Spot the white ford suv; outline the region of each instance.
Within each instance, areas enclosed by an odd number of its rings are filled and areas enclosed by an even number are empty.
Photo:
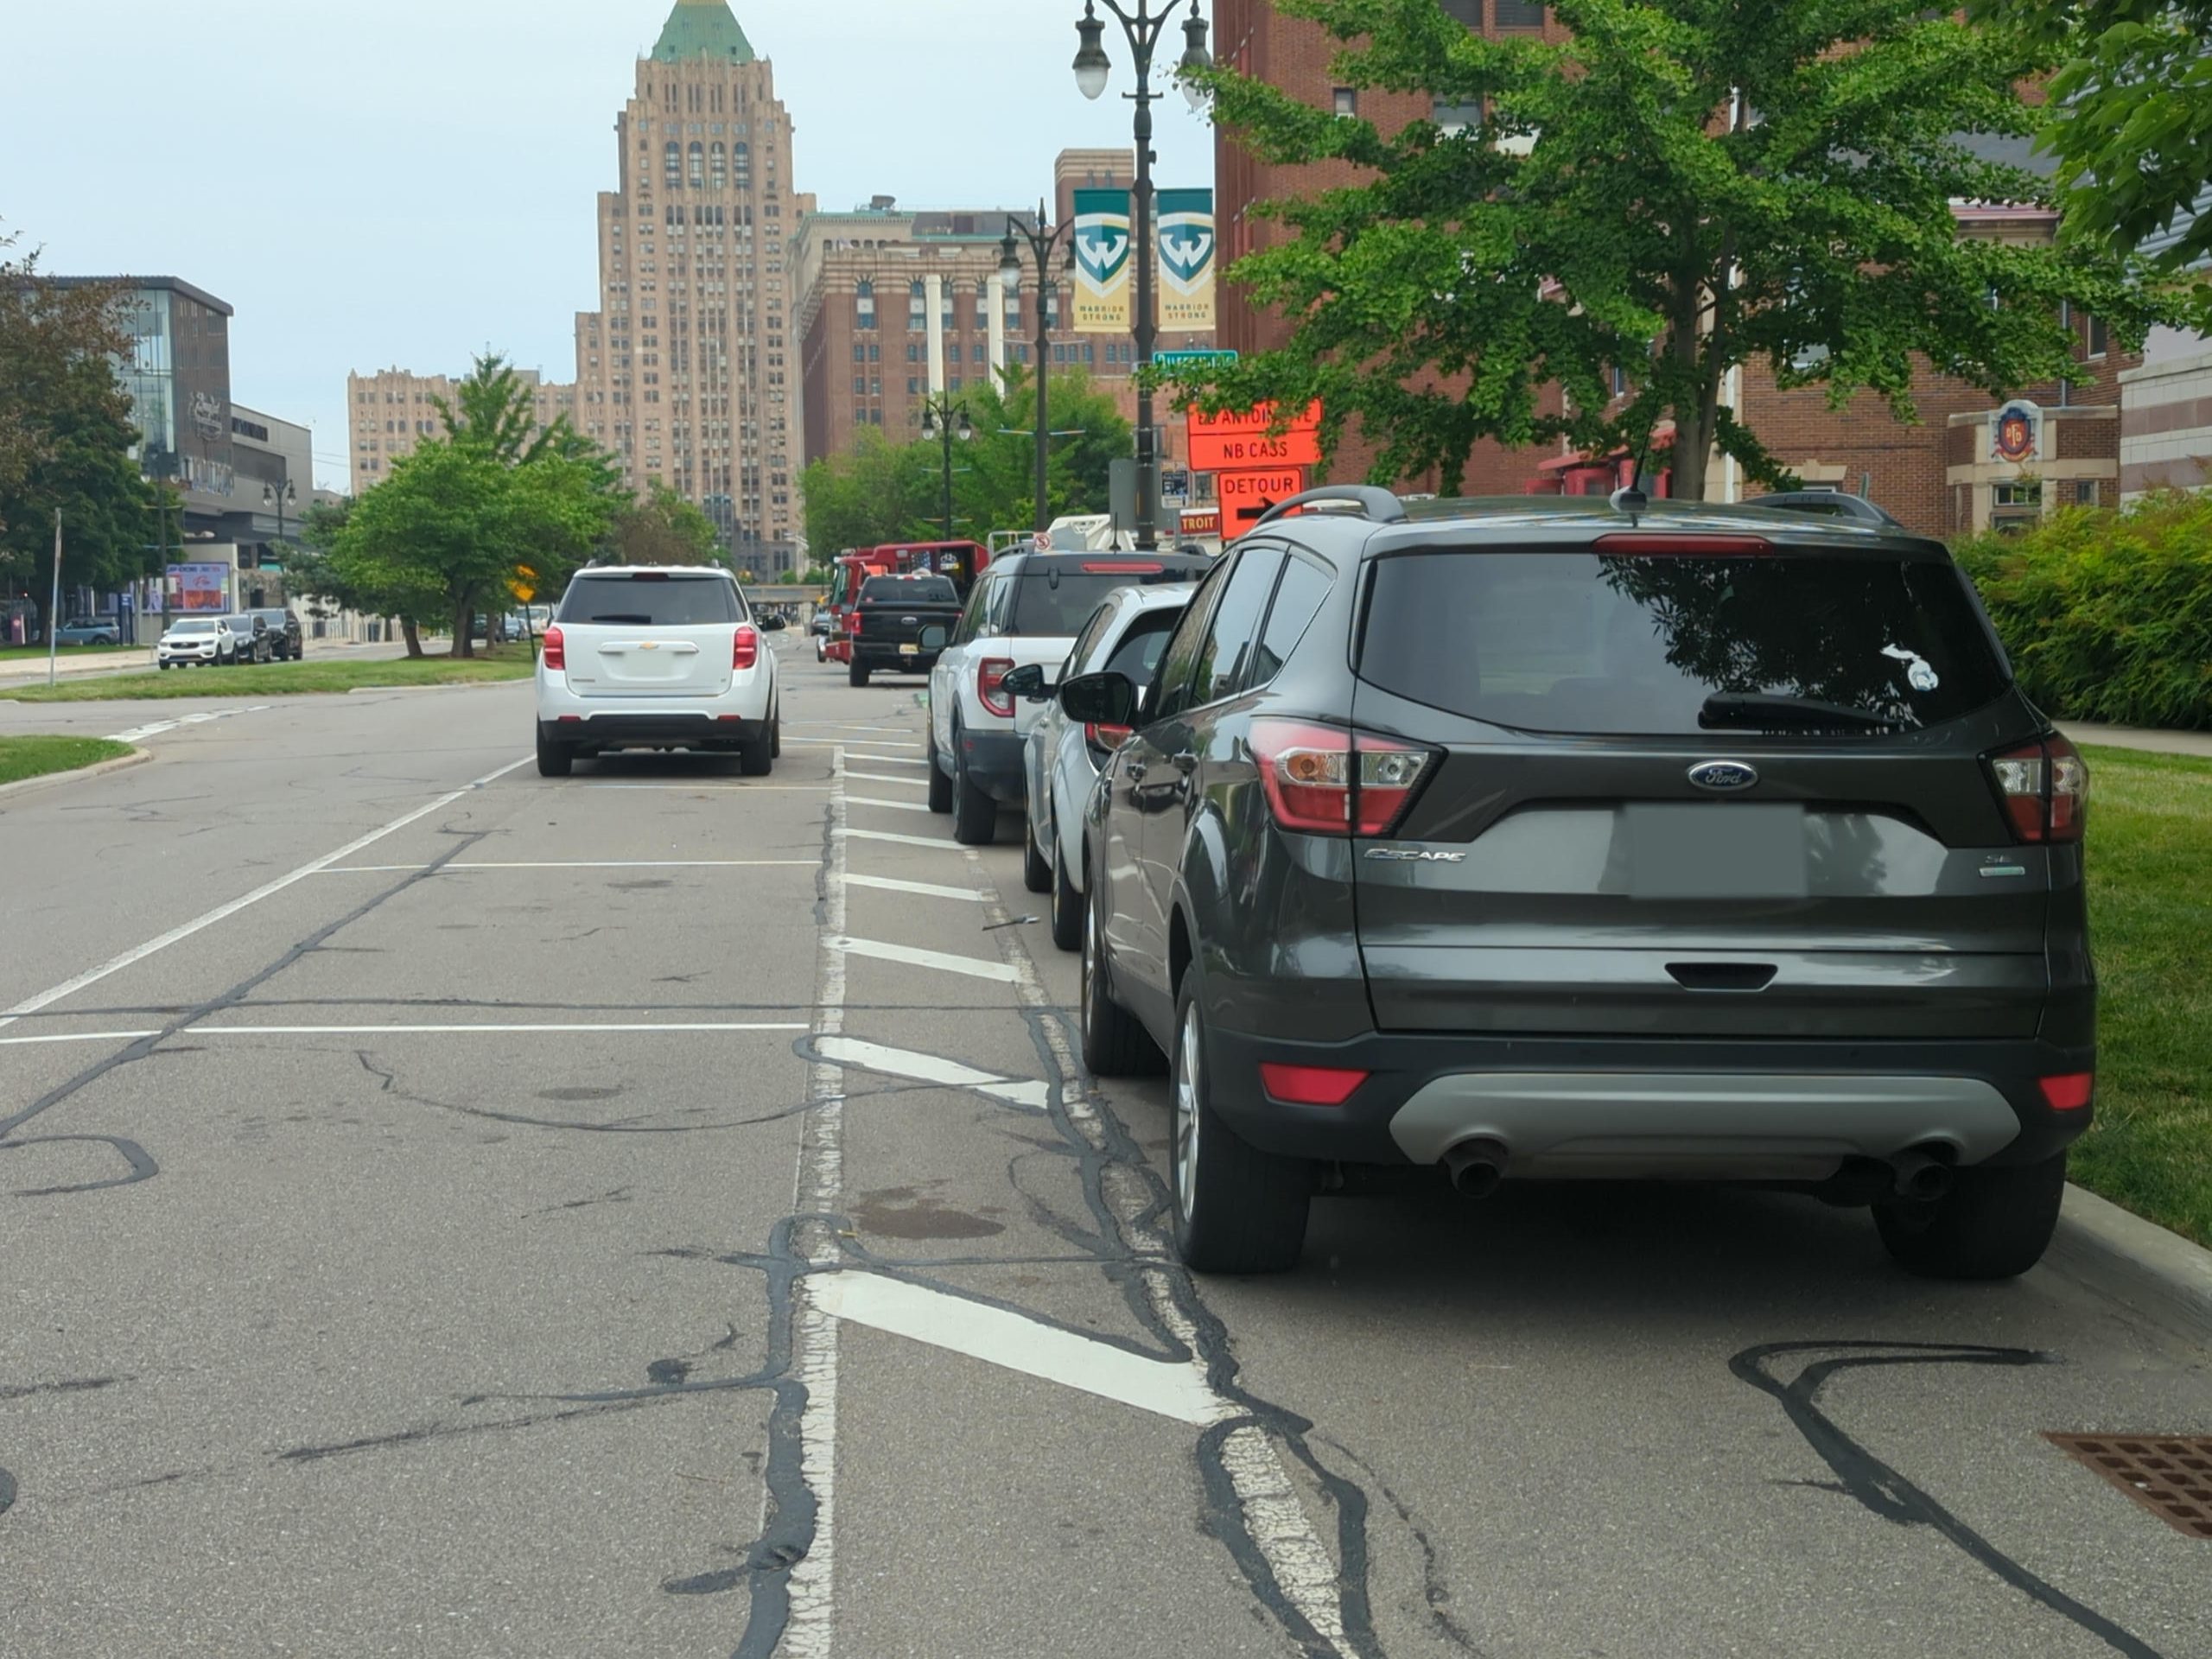
[[[1213,562],[1201,552],[1161,550],[1154,553],[1025,552],[994,561],[973,588],[951,640],[931,673],[928,749],[930,810],[953,814],[956,841],[984,846],[994,841],[999,805],[1021,805],[1025,798],[1024,736],[1042,714],[1042,703],[1027,703],[1018,716],[1016,697],[1003,683],[1016,668],[1033,664],[1057,670],[1091,614],[1109,594],[1125,586],[1194,582],[1203,578]]]
[[[537,759],[542,776],[567,776],[575,759],[622,748],[685,749],[735,752],[747,775],[767,775],[780,747],[776,662],[733,575],[719,567],[588,567],[575,575],[544,634],[537,671]]]

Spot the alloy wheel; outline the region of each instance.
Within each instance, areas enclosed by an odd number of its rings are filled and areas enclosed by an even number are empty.
[[[1203,1085],[1200,1032],[1197,1004],[1194,999],[1185,1013],[1179,1043],[1178,1065],[1173,1097],[1176,1193],[1179,1205],[1186,1222],[1192,1214],[1200,1148],[1199,1118]]]

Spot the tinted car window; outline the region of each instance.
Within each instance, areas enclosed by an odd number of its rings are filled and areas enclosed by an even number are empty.
[[[1294,555],[1287,559],[1255,652],[1246,686],[1263,685],[1273,679],[1300,640],[1332,584],[1333,575],[1310,560]]]
[[[981,628],[982,618],[992,588],[998,584],[995,580],[988,580],[977,584],[971,591],[965,607],[957,623],[951,643],[957,646],[975,637]]]
[[[1239,688],[1241,675],[1282,561],[1282,553],[1276,548],[1252,548],[1241,554],[1216,608],[1192,683],[1191,703],[1196,707],[1230,696]]]
[[[642,626],[694,626],[741,620],[735,588],[728,579],[714,576],[605,575],[587,573],[577,576],[565,594],[557,620],[566,623],[594,623]]]
[[[1560,732],[1679,734],[1720,730],[1918,728],[1965,714],[1999,696],[2007,683],[1958,571],[1946,561],[1856,553],[1796,552],[1727,557],[1443,550],[1377,560],[1362,640],[1361,677],[1411,700],[1505,726]],[[1777,697],[1827,705],[1794,715],[1771,703]],[[1839,710],[1872,716],[1865,721],[1834,717]]]
[[[1122,673],[1140,688],[1150,684],[1179,612],[1160,611],[1142,613],[1116,644],[1102,667],[1104,671]]]
[[[951,580],[940,576],[893,576],[872,578],[862,586],[860,596],[861,602],[934,604],[956,604],[959,599]]]
[[[1178,714],[1191,704],[1191,680],[1201,647],[1205,639],[1211,609],[1220,593],[1227,568],[1225,564],[1202,584],[1163,652],[1145,716],[1149,721]]]
[[[1117,559],[1109,556],[1087,560],[1041,560],[1033,562],[1021,572],[1019,594],[1013,609],[1010,631],[1018,635],[1074,635],[1094,609],[1111,593],[1125,586],[1188,582],[1204,572],[1204,564],[1185,556],[1171,560]]]

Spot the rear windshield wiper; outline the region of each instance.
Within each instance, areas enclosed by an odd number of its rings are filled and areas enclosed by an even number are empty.
[[[1816,699],[1761,693],[1717,693],[1708,697],[1700,708],[1699,720],[1701,728],[1732,727],[1891,729],[1901,724],[1892,716],[1880,712]]]

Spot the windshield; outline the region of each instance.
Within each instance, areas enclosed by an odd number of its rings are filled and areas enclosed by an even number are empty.
[[[862,587],[860,597],[863,603],[958,604],[958,595],[951,581],[943,576],[881,576],[869,579]]]
[[[1362,647],[1361,677],[1408,699],[1503,726],[1560,732],[1677,734],[1716,731],[1914,729],[1956,717],[1994,699],[2008,683],[1957,570],[1939,559],[1799,553],[1718,557],[1442,550],[1377,560]]]
[[[603,575],[588,573],[577,576],[565,594],[557,620],[561,622],[638,626],[678,626],[732,622],[741,620],[735,588],[728,579],[716,575],[678,576],[653,574]]]
[[[185,620],[173,623],[169,630],[172,634],[181,636],[210,634],[217,631],[217,624],[212,620]]]
[[[1007,631],[1013,635],[1077,635],[1098,605],[1113,592],[1128,586],[1193,582],[1204,576],[1208,567],[1206,561],[1180,556],[1156,560],[1148,558],[1103,558],[1065,563],[1040,563],[1024,569],[1017,578],[1019,585]]]

